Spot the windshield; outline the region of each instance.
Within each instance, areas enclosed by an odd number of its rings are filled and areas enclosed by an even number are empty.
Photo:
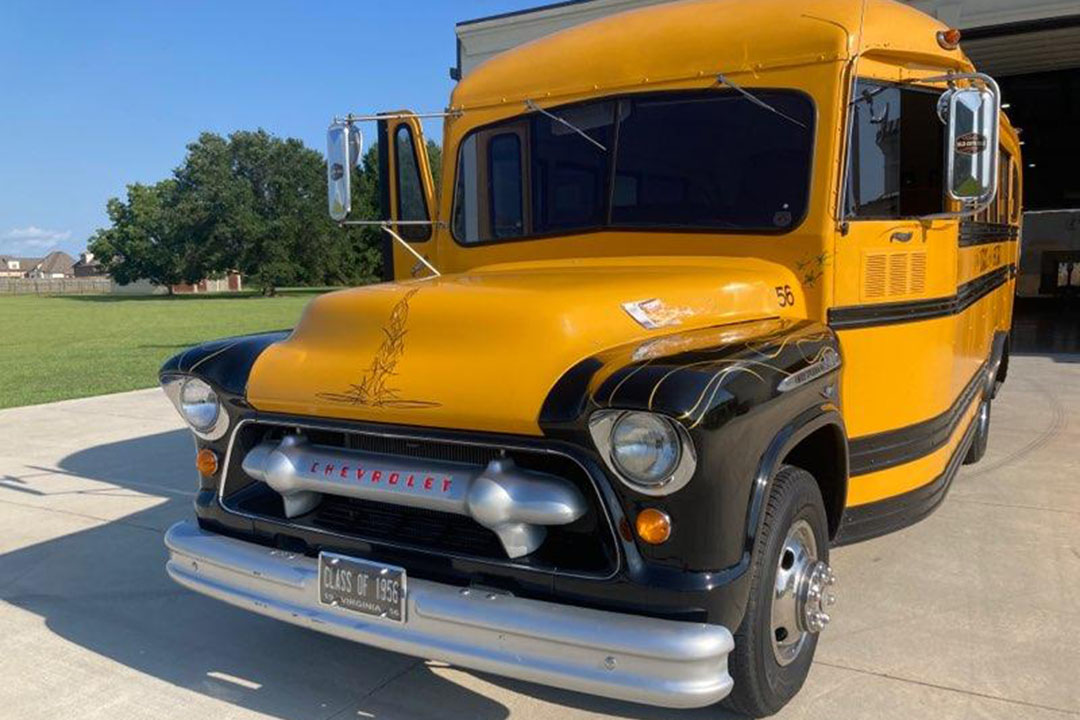
[[[598,229],[645,229],[720,230],[742,232],[787,232],[799,224],[807,208],[812,152],[814,109],[810,98],[796,91],[754,90],[754,95],[789,117],[762,108],[735,91],[718,89],[705,92],[651,94],[549,109],[560,120],[535,112],[477,130],[467,136],[460,146],[452,230],[459,243],[473,244]]]

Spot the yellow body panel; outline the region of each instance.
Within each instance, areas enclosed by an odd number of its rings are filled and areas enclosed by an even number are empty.
[[[414,281],[414,260],[401,248],[394,249],[396,282],[332,294],[313,301],[290,340],[268,349],[255,364],[248,387],[249,401],[260,410],[326,417],[535,435],[542,402],[557,379],[577,362],[613,346],[683,330],[781,316],[827,322],[831,308],[953,297],[964,283],[1017,261],[1015,241],[958,248],[959,220],[842,221],[838,216],[847,122],[847,96],[854,76],[902,82],[973,68],[962,52],[940,48],[936,35],[945,25],[894,0],[687,0],[637,10],[582,25],[501,54],[479,67],[456,87],[450,105],[461,114],[445,121],[442,187],[433,238],[416,249],[435,261],[444,277]],[[802,90],[816,103],[813,167],[807,216],[784,235],[604,231],[464,247],[449,232],[458,147],[468,133],[487,124],[526,113],[526,99],[545,107],[621,94],[714,87],[719,72],[746,87]],[[989,356],[994,331],[1010,329],[1012,280],[958,314],[929,320],[838,332],[844,360],[840,398],[849,436],[855,438],[920,423],[946,412]],[[854,505],[884,499],[930,483],[942,473],[976,409],[971,405],[947,446],[906,465],[852,478],[847,501]],[[671,312],[672,325],[648,330],[629,317],[622,304],[656,298]],[[1018,223],[1020,191],[1017,182],[997,222]],[[1003,118],[1002,147],[1019,163],[1019,139]],[[798,302],[779,308],[774,288],[790,284]],[[887,269],[880,289],[870,277],[875,266]],[[892,238],[897,232],[912,236],[901,247]],[[900,279],[891,268],[903,266],[909,274]]]
[[[934,478],[940,475],[959,445],[967,427],[974,417],[977,407],[973,405],[964,415],[960,424],[946,445],[932,453],[906,464],[878,472],[866,474],[853,479],[849,487],[847,506],[852,507],[872,503],[918,489]]]
[[[539,410],[553,383],[574,364],[605,349],[657,335],[634,320],[621,304],[656,299],[663,303],[656,316],[669,332],[723,325],[777,315],[775,286],[797,284],[793,275],[782,267],[760,260],[699,257],[657,259],[623,258],[507,264],[427,281],[378,285],[330,294],[314,300],[290,340],[267,349],[254,367],[248,389],[250,403],[262,410],[326,417],[537,435]]]

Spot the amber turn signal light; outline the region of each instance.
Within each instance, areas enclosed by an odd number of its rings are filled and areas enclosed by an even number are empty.
[[[196,467],[199,473],[205,477],[211,477],[217,474],[218,468],[218,458],[215,452],[207,448],[203,448],[198,451],[196,458]]]
[[[961,31],[956,28],[937,32],[937,39],[939,44],[943,49],[952,51],[958,48],[961,38]]]
[[[664,543],[670,538],[672,529],[670,517],[666,513],[654,508],[644,509],[636,518],[636,531],[639,537],[645,542],[652,545],[658,545]]]

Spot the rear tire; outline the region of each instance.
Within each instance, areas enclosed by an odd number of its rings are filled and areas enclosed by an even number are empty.
[[[989,436],[991,411],[991,399],[985,398],[980,405],[975,420],[976,430],[963,464],[968,465],[978,463],[983,457],[987,449]]]
[[[763,521],[753,550],[749,601],[745,616],[735,635],[735,648],[729,657],[729,671],[734,680],[734,691],[723,703],[731,709],[752,717],[764,717],[776,713],[796,695],[807,677],[816,648],[820,626],[813,630],[813,616],[822,626],[830,620],[822,608],[832,604],[832,572],[827,567],[829,546],[828,523],[819,487],[811,473],[793,466],[782,466],[773,479]]]

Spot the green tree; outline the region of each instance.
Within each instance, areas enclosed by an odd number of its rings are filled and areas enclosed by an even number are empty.
[[[127,200],[111,199],[107,205],[111,227],[96,231],[89,249],[101,258],[109,272],[122,284],[144,278],[163,285],[197,281],[232,271],[240,272],[249,284],[270,295],[284,285],[357,285],[379,277],[384,239],[377,228],[339,227],[328,217],[325,159],[295,139],[279,139],[263,130],[236,132],[227,137],[205,132],[189,146],[183,164],[174,171],[173,177],[152,186],[130,185]],[[366,151],[361,167],[354,172],[354,218],[382,219],[377,146]],[[429,140],[428,153],[436,179],[441,165],[440,146]]]
[[[127,187],[127,201],[113,198],[107,202],[107,214],[112,224],[109,228],[98,230],[88,244],[88,248],[100,261],[108,272],[118,283],[125,285],[143,279],[168,287],[196,275],[201,277],[202,270],[196,268],[198,260],[191,257],[177,233],[171,208],[176,192],[176,183],[169,179],[153,185],[134,184]]]
[[[271,295],[282,285],[357,284],[370,281],[376,275],[378,257],[330,221],[326,210],[327,198],[324,158],[295,139],[279,139],[261,130],[237,132],[226,138],[206,133],[190,146],[184,165],[176,171],[178,190],[177,214],[184,218],[189,234],[197,240],[208,266],[217,271],[235,270],[243,274],[250,284]]]

